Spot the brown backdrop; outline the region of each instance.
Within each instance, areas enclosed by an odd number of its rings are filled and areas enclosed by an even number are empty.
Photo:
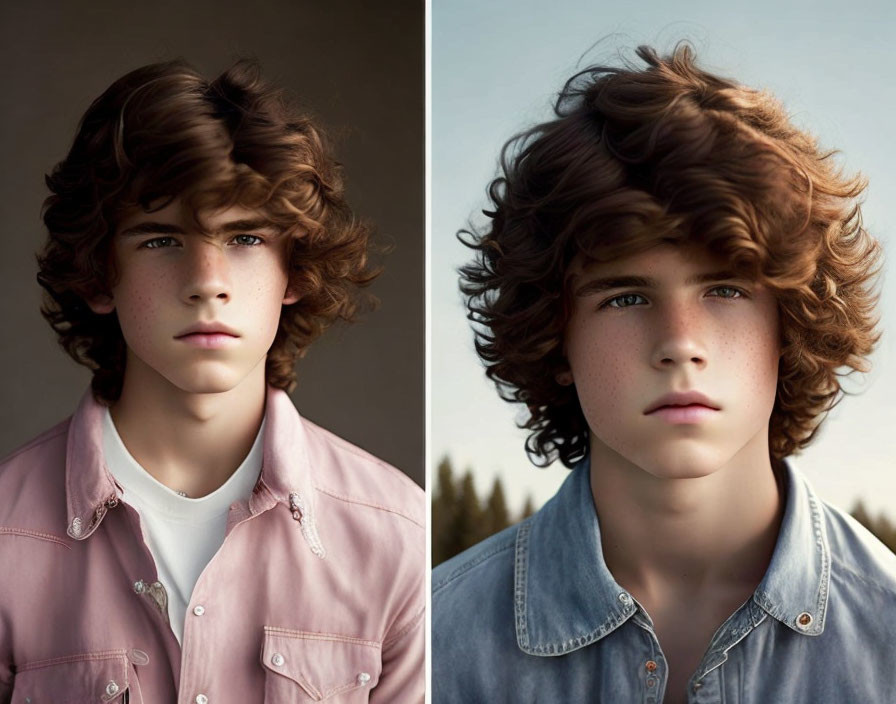
[[[124,72],[150,62],[183,57],[208,76],[217,75],[239,56],[258,58],[266,78],[293,91],[336,139],[338,156],[345,166],[349,200],[359,215],[376,223],[379,241],[392,244],[392,253],[384,258],[385,272],[370,289],[382,301],[379,309],[352,326],[336,326],[315,343],[299,366],[299,386],[292,395],[300,411],[312,420],[403,469],[422,486],[424,462],[424,50],[423,3],[410,0],[384,2],[295,0],[155,2],[140,6],[117,1],[2,3],[0,10],[0,91],[2,95],[0,233],[0,319],[3,329],[0,364],[0,457],[71,413],[89,383],[90,374],[65,355],[39,312],[40,298],[34,255],[45,238],[39,210],[47,191],[42,178],[68,151],[79,119],[91,101]]]

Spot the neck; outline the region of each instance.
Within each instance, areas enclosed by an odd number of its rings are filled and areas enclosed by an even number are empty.
[[[225,483],[249,453],[263,419],[266,393],[264,360],[239,384],[230,390],[216,393],[191,393],[173,385],[139,360],[129,355],[121,397],[110,409],[113,421],[125,446],[138,463],[157,480],[172,489],[185,492],[190,498],[199,498],[212,492]]]
[[[708,475],[691,478],[662,478],[633,464],[592,436],[591,453],[591,488],[600,523],[602,546],[605,562],[616,580],[638,597],[653,602],[727,590],[751,593],[762,579],[774,551],[783,511],[783,502],[769,458],[766,436],[759,434],[725,465]]]

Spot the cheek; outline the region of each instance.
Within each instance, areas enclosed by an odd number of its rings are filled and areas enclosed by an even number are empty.
[[[728,367],[731,371],[735,383],[741,388],[746,410],[756,413],[769,414],[773,405],[777,388],[779,359],[780,354],[778,335],[777,313],[760,310],[755,318],[751,319],[748,325],[741,326],[727,340]]]
[[[621,327],[612,329],[590,330],[570,338],[568,345],[568,356],[582,410],[592,427],[613,425],[613,418],[620,418],[620,408],[627,404],[632,389],[637,388],[638,376],[637,362],[643,357],[643,342],[637,332]]]
[[[142,340],[149,339],[155,329],[166,322],[164,297],[158,294],[171,288],[170,276],[163,271],[156,271],[149,269],[133,269],[123,277],[113,291],[113,295],[120,326],[128,344],[132,346],[139,345]]]

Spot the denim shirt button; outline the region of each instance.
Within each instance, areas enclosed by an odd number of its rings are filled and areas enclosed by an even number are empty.
[[[117,693],[120,689],[118,684],[114,681],[110,681],[107,685],[105,689],[106,694],[111,697]]]
[[[695,682],[692,688],[695,692],[700,689],[703,685],[702,686],[702,682]]]
[[[625,604],[627,604],[631,602],[631,598],[628,593],[623,592],[619,592],[618,597],[619,601]]]
[[[654,660],[649,660],[645,663],[645,667],[648,672],[654,672],[657,668],[657,664]]]
[[[647,686],[650,688],[654,687],[656,684],[656,679],[653,677],[649,677],[646,682]]]
[[[802,630],[807,630],[812,623],[813,619],[812,615],[807,612],[803,612],[797,617],[796,626]]]

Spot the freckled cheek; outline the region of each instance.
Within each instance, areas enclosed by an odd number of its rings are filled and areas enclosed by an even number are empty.
[[[113,293],[120,325],[129,346],[137,348],[151,344],[161,333],[170,334],[170,327],[178,322],[173,320],[170,308],[161,292],[170,291],[173,284],[172,277],[163,272],[137,270],[129,272],[127,276],[120,281]]]
[[[630,411],[632,393],[636,390],[639,378],[637,365],[643,356],[643,344],[639,337],[622,330],[604,330],[599,333],[588,335],[575,340],[575,344],[570,346],[570,363],[583,412],[594,430],[598,426],[608,430],[614,421]]]
[[[774,320],[758,318],[746,325],[742,325],[737,333],[733,334],[726,339],[726,347],[727,367],[731,370],[732,380],[740,391],[745,410],[766,415],[773,405],[777,387],[779,354],[777,329]]]

